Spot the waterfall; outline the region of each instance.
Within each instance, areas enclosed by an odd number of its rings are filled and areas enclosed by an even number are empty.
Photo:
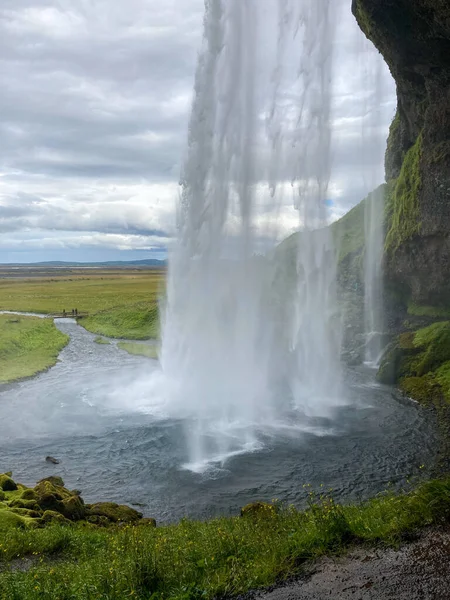
[[[365,210],[364,302],[365,361],[367,365],[377,366],[383,347],[383,280],[382,265],[384,242],[384,188],[379,186],[384,180],[384,164],[382,158],[385,146],[385,131],[384,122],[387,116],[385,107],[387,80],[387,68],[381,56],[369,41],[359,36],[357,55],[361,63],[361,89],[364,90],[361,141],[361,154],[363,158],[362,174],[365,187],[371,192],[366,199]]]
[[[161,361],[167,399],[174,413],[185,421],[189,468],[202,470],[207,464],[222,462],[226,457],[260,447],[261,439],[276,428],[283,430],[314,430],[314,417],[327,415],[340,400],[339,325],[335,288],[336,268],[333,241],[327,225],[329,221],[327,195],[331,165],[332,51],[337,19],[334,0],[281,0],[263,5],[257,0],[206,0],[203,47],[199,55],[189,129],[187,154],[182,174],[178,218],[178,236],[170,257],[162,340]],[[265,254],[280,234],[281,215],[297,215],[299,230],[295,272],[285,332],[280,331],[271,302],[274,292],[274,266]],[[272,69],[266,68],[271,56],[277,56]],[[271,22],[278,23],[277,31],[271,31]]]

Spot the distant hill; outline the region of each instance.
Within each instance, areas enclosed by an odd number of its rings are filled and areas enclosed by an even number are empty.
[[[167,260],[149,259],[143,259],[145,260],[125,261],[116,261],[94,262],[74,262],[56,261],[38,262],[34,263],[0,264],[0,266],[11,267],[81,267],[130,267],[157,267],[164,268],[167,264]]]

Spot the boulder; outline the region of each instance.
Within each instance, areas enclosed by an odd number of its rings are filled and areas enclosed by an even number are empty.
[[[156,520],[153,518],[141,518],[136,524],[139,526],[146,526],[151,528],[155,528],[157,525]]]
[[[38,481],[37,484],[47,481],[53,484],[54,486],[63,487],[65,486],[64,482],[62,478],[58,476],[49,476]]]
[[[54,511],[48,510],[43,513],[42,517],[42,521],[44,524],[55,523],[65,525],[70,525],[71,521],[66,518],[61,514]]]
[[[0,489],[6,492],[9,491],[15,491],[18,489],[17,485],[13,480],[10,475],[10,473],[6,473],[4,474],[0,474]]]
[[[43,511],[48,510],[59,513],[68,519],[75,521],[83,519],[85,515],[85,508],[83,500],[79,496],[71,494],[71,492],[62,486],[53,484],[48,478],[39,482],[34,489],[38,504]],[[52,480],[62,481],[59,477]]]
[[[125,505],[120,505],[110,502],[103,502],[86,506],[86,516],[104,516],[112,522],[117,523],[123,522],[124,523],[133,523],[138,521],[142,518],[142,514],[135,510]]]

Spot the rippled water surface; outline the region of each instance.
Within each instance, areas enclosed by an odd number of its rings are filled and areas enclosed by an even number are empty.
[[[68,319],[57,321],[57,326],[71,336],[71,341],[61,354],[59,363],[49,371],[33,379],[4,388],[0,393],[0,471],[13,470],[16,479],[32,485],[40,477],[61,473],[68,487],[81,489],[87,501],[109,500],[143,506],[141,511],[160,520],[175,520],[185,515],[201,518],[219,514],[236,514],[240,507],[250,501],[277,498],[300,505],[304,504],[305,492],[301,484],[309,483],[333,489],[335,497],[350,499],[366,498],[385,489],[389,483],[400,485],[408,476],[418,474],[422,464],[432,465],[437,444],[434,418],[417,404],[400,399],[390,389],[373,383],[373,371],[352,371],[347,374],[347,393],[351,403],[336,410],[333,419],[317,419],[307,427],[294,426],[262,431],[252,451],[232,456],[200,473],[186,469],[185,423],[166,417],[160,399],[152,397],[152,388],[147,385],[159,368],[157,362],[129,355],[117,348],[116,344],[101,346],[93,343],[95,336]],[[56,466],[44,462],[47,455],[55,456],[62,462]]]

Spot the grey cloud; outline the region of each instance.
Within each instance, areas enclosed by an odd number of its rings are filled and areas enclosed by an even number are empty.
[[[187,124],[197,51],[200,42],[204,0],[20,0],[2,0],[0,12],[0,232],[14,232],[14,247],[18,248],[17,240],[30,230],[43,239],[46,232],[74,232],[76,239],[88,232],[98,232],[97,244],[106,244],[106,236],[131,235],[163,240],[173,235],[173,197],[185,145]],[[383,159],[375,151],[361,152],[357,121],[340,129],[337,121],[337,143],[333,151],[333,168],[342,193],[338,210],[349,208],[365,195],[367,186],[361,179],[361,172],[368,171]],[[334,118],[344,120],[364,113],[364,88],[354,80],[352,65],[343,61]],[[379,131],[370,133],[372,148],[382,148],[393,107],[393,88],[387,90],[388,109],[384,112]],[[292,160],[287,159],[279,175],[288,180],[292,172]],[[269,159],[263,159],[256,179],[265,178]],[[360,88],[359,93],[347,92],[347,81]],[[155,185],[168,188],[164,194],[154,189]],[[339,42],[342,47],[354,43],[346,39]],[[259,156],[266,154],[265,148],[258,148]],[[34,237],[27,238],[27,245],[33,244]]]

